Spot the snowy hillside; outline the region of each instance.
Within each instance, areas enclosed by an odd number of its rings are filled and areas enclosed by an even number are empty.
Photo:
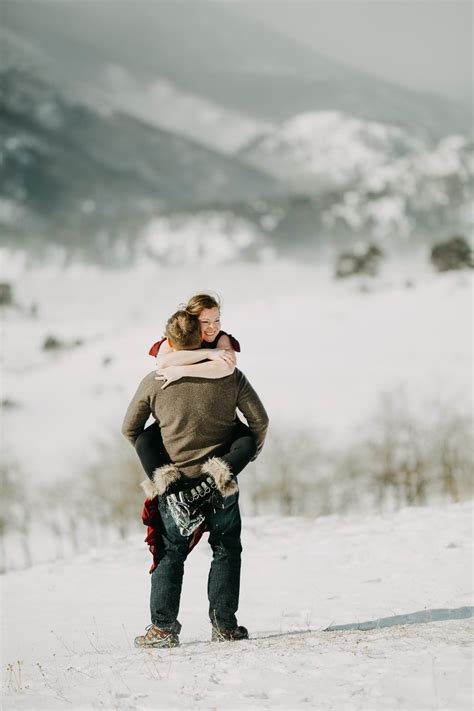
[[[2,580],[3,639],[2,660],[4,705],[9,711],[83,709],[146,711],[153,709],[302,709],[368,711],[395,709],[399,711],[469,710],[472,704],[472,504],[409,510],[381,517],[298,519],[261,518],[244,520],[244,550],[239,620],[250,628],[252,640],[235,643],[210,643],[206,599],[206,580],[211,554],[205,537],[187,560],[180,616],[182,625],[181,646],[170,650],[135,650],[132,639],[148,625],[149,559],[140,534],[114,547],[103,545],[80,556],[5,575]],[[325,631],[346,624],[349,629]]]
[[[0,221],[5,238],[17,247],[28,244],[32,254],[41,259],[53,243],[64,245],[67,260],[78,258],[106,264],[131,264],[143,253],[162,264],[193,261],[195,255],[204,255],[215,262],[235,260],[258,261],[272,254],[314,258],[317,250],[369,238],[397,251],[405,245],[413,249],[419,240],[429,244],[457,232],[468,237],[472,231],[473,147],[465,137],[451,136],[434,145],[392,125],[365,121],[333,111],[298,115],[236,156],[225,156],[171,133],[153,127],[104,105],[100,114],[67,99],[30,71],[11,69],[3,74],[4,89],[0,117],[3,138],[0,143],[2,187],[0,191]]]
[[[146,80],[137,77],[123,67],[114,65],[105,65],[92,82],[80,81],[75,88],[78,96],[94,108],[107,106],[112,109],[128,112],[152,125],[177,133],[201,144],[230,155],[261,133],[269,128],[269,123],[229,109],[189,91],[182,90],[174,82],[158,77]]]
[[[461,136],[453,136],[443,140],[433,148],[427,147],[380,166],[369,173],[358,183],[344,193],[331,207],[324,218],[329,229],[340,221],[351,229],[362,233],[369,232],[377,239],[407,241],[417,234],[440,235],[443,230],[454,232],[459,230],[469,236],[473,231],[472,201],[474,182],[474,146]]]
[[[375,241],[387,254],[405,252],[414,258],[420,244],[430,246],[456,233],[470,238],[474,228],[472,205],[474,190],[474,144],[461,136],[450,136],[435,144],[414,138],[406,131],[391,125],[361,121],[353,117],[332,113],[299,116],[289,122],[283,134],[273,133],[251,145],[238,155],[242,161],[276,179],[278,188],[268,190],[267,197],[236,202],[228,192],[223,204],[172,212],[153,221],[145,230],[146,235],[153,233],[155,247],[149,252],[161,263],[174,263],[174,254],[186,261],[189,253],[204,253],[217,262],[233,259],[258,260],[269,254],[318,262],[322,258],[358,241]],[[207,224],[210,230],[206,238],[202,226]],[[194,245],[189,245],[191,233],[195,235]],[[242,240],[235,237],[246,234]]]
[[[158,76],[151,79],[136,74],[131,70],[112,62],[100,62],[93,74],[70,83],[57,81],[57,90],[90,107],[92,111],[103,114],[118,111],[135,117],[150,125],[187,137],[201,144],[229,154],[234,152],[264,130],[270,129],[270,124],[224,107],[192,92],[183,90],[175,83]],[[33,44],[25,36],[21,37],[3,27],[0,31],[3,71],[7,68],[29,70],[51,82],[60,70],[57,64],[49,54],[47,46]]]
[[[239,154],[251,165],[258,166],[278,178],[285,178],[295,189],[312,197],[315,224],[329,235],[345,232],[400,243],[416,236],[439,234],[444,229],[472,232],[473,224],[471,208],[474,184],[474,146],[466,137],[450,135],[436,144],[416,137],[405,128],[363,120],[336,112],[314,112],[296,116],[252,143]]]
[[[256,195],[272,192],[275,181],[236,160],[205,148],[173,133],[160,130],[122,113],[103,110],[99,113],[65,97],[50,84],[38,78],[33,70],[4,69],[1,77],[3,89],[0,105],[0,126],[2,130],[0,149],[2,186],[0,190],[0,222],[4,231],[17,246],[28,243],[38,249],[46,242],[59,242],[91,255],[102,254],[120,238],[133,245],[136,233],[164,208],[254,199]]]
[[[377,168],[423,147],[423,141],[398,126],[359,119],[336,111],[322,111],[299,114],[289,119],[277,128],[267,132],[240,152],[250,163],[265,168],[279,177],[285,177],[296,185],[310,187],[312,178],[313,187],[340,188],[368,176]]]
[[[152,220],[138,235],[137,251],[142,258],[150,258],[164,265],[181,266],[193,264],[200,259],[207,264],[219,265],[248,260],[253,262],[270,261],[276,256],[269,237],[262,234],[261,230],[249,221],[238,217],[230,211],[202,210],[197,214],[179,215],[158,217]]]

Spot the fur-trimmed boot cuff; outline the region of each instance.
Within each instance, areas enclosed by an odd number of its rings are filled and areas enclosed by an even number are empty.
[[[217,489],[223,497],[227,497],[237,492],[238,488],[237,482],[232,477],[232,473],[229,467],[225,461],[218,457],[212,457],[203,464],[200,471],[205,475],[210,475],[215,481]]]
[[[170,486],[181,478],[181,474],[178,468],[173,464],[166,464],[154,470],[152,479],[147,479],[140,484],[148,499],[152,499],[165,493]]]

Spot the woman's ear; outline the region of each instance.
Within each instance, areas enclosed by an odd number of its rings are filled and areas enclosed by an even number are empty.
[[[167,339],[169,347],[172,349],[174,349],[174,344],[170,338],[168,337]]]

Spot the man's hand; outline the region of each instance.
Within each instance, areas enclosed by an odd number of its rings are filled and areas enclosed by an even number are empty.
[[[208,356],[207,356],[209,360],[217,360],[221,359],[225,361],[230,367],[235,367],[236,363],[236,357],[235,352],[231,350],[221,349],[208,349]]]
[[[166,388],[169,384],[178,380],[182,378],[184,374],[181,366],[167,366],[169,367],[160,368],[156,370],[156,380],[165,381],[161,388],[162,390]]]

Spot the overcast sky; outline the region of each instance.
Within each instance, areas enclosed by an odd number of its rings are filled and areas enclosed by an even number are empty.
[[[469,0],[222,0],[230,3],[243,12],[331,57],[412,88],[440,93],[465,104],[470,104],[472,99],[473,35],[473,3]]]

